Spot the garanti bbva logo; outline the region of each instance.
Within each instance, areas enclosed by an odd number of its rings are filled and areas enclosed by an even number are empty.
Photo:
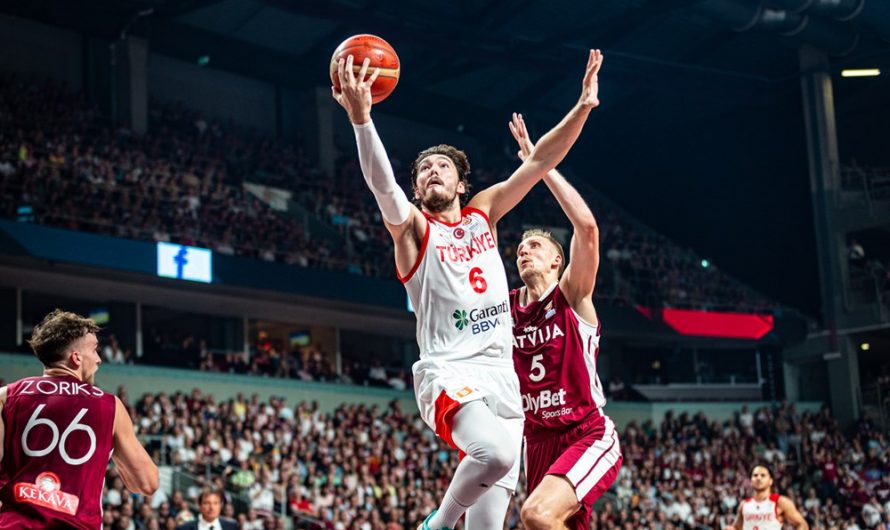
[[[462,330],[466,327],[469,322],[466,311],[459,309],[453,312],[452,316],[455,321],[455,326],[458,330]]]
[[[462,309],[456,309],[452,314],[455,326],[459,331],[469,327],[474,335],[492,330],[499,325],[500,321],[499,315],[509,311],[509,306],[506,300],[500,304],[484,308],[475,308],[468,312]]]

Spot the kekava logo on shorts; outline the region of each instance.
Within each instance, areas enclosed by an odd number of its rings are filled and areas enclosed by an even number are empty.
[[[77,511],[79,500],[77,496],[61,491],[59,478],[54,472],[43,472],[36,477],[34,484],[26,483],[16,483],[14,489],[15,501],[32,504],[74,516]]]
[[[492,330],[501,323],[499,315],[509,311],[509,304],[507,300],[499,304],[480,309],[476,308],[470,310],[468,314],[464,309],[456,309],[452,314],[455,326],[459,330],[463,330],[471,323],[470,329],[474,335]]]

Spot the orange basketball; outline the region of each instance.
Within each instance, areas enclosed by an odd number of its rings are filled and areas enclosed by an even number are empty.
[[[351,54],[354,58],[353,70],[358,75],[365,57],[370,59],[367,76],[371,75],[375,68],[380,68],[380,73],[371,88],[373,103],[378,103],[388,97],[397,85],[400,74],[400,64],[398,56],[390,44],[383,39],[374,35],[366,34],[359,34],[351,37],[342,42],[336,49],[333,54],[330,65],[330,74],[334,87],[339,91],[340,83],[337,74],[338,62],[340,58],[346,59]]]

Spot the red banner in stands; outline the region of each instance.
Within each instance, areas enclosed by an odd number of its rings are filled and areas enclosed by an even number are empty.
[[[767,314],[756,314],[725,312],[713,312],[665,308],[661,310],[663,322],[679,333],[689,335],[759,340],[774,328],[774,316]]]

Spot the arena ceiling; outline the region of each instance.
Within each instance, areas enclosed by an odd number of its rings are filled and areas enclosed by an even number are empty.
[[[835,19],[846,14],[817,9],[820,0],[703,0],[399,0],[98,0],[90,1],[40,0],[3,2],[4,11],[114,39],[124,30],[150,38],[152,50],[190,61],[208,55],[211,66],[299,89],[326,85],[329,54],[345,37],[358,33],[375,33],[388,39],[399,53],[403,65],[398,97],[386,105],[386,112],[433,121],[450,128],[492,118],[500,126],[509,112],[519,109],[558,117],[576,97],[587,48],[596,47],[606,51],[608,84],[604,85],[605,114],[619,115],[618,123],[676,111],[676,120],[739,101],[756,105],[800,74],[797,47],[806,43],[831,52],[833,66],[890,64],[890,2],[866,0],[851,22]],[[861,0],[840,0],[854,8]],[[692,107],[675,103],[696,100]]]

